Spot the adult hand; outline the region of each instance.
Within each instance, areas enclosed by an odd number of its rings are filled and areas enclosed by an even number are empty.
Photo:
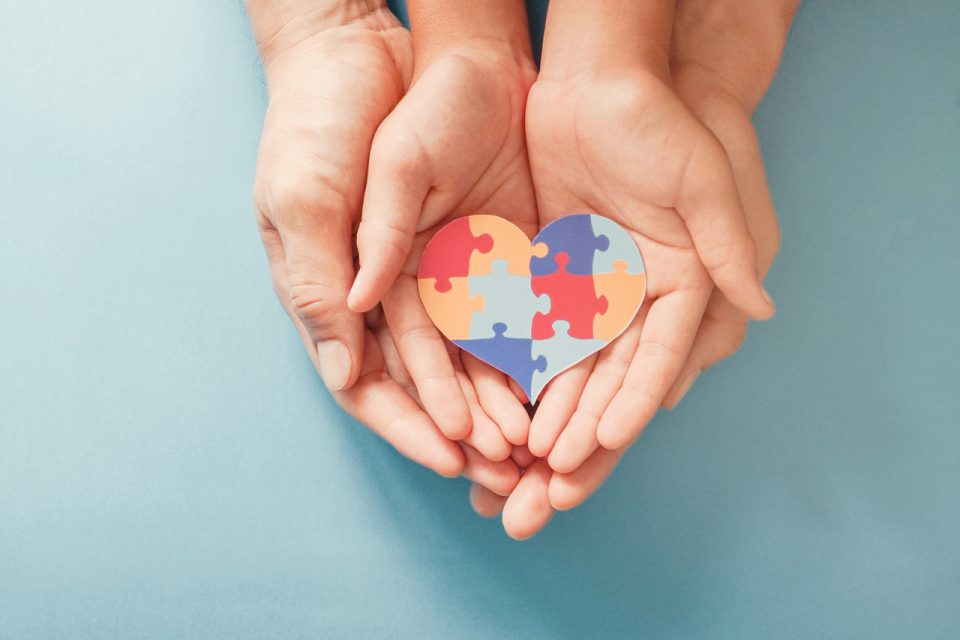
[[[352,229],[359,218],[370,145],[377,127],[401,98],[411,76],[412,50],[409,34],[382,3],[248,0],[248,8],[269,89],[269,103],[260,144],[254,190],[257,218],[277,293],[303,335],[305,344],[329,389],[343,390],[355,382],[363,369],[365,340],[361,315],[348,310],[345,300],[354,276]]]
[[[334,2],[307,3],[248,0],[248,10],[263,61],[270,97],[258,161],[254,193],[257,216],[277,295],[306,346],[309,356],[340,405],[410,458],[446,476],[464,474],[496,490],[505,491],[511,472],[508,465],[490,466],[471,450],[448,440],[404,387],[405,381],[391,339],[379,315],[365,328],[363,318],[346,307],[346,297],[354,277],[352,228],[359,217],[370,147],[378,126],[403,95],[412,71],[411,37],[382,3]]]

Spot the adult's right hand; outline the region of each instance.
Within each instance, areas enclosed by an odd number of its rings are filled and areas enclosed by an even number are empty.
[[[382,2],[248,0],[248,8],[269,89],[269,102],[260,145],[254,189],[254,204],[277,295],[301,334],[326,385],[335,392],[355,384],[364,367],[364,328],[362,317],[346,308],[346,297],[355,276],[353,230],[360,214],[370,147],[377,128],[402,97],[409,82],[412,66],[412,50],[409,33]]]
[[[247,0],[247,8],[260,52],[269,91],[269,103],[261,140],[254,189],[254,207],[277,294],[307,348],[309,356],[340,406],[396,447],[403,454],[447,477],[464,473],[494,489],[504,484],[489,481],[490,473],[472,473],[465,459],[465,449],[443,436],[412,395],[391,374],[392,344],[382,322],[373,318],[365,328],[364,317],[347,309],[346,298],[355,274],[353,229],[358,221],[366,179],[368,157],[374,133],[405,92],[413,66],[410,35],[382,3],[335,0]]]

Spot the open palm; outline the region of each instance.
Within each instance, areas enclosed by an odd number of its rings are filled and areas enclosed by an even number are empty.
[[[441,226],[463,215],[486,212],[504,216],[532,236],[537,230],[537,213],[524,136],[524,110],[526,95],[535,75],[533,68],[483,50],[466,48],[446,52],[428,63],[417,76],[409,92],[382,125],[374,141],[358,239],[361,267],[349,299],[352,309],[365,310],[381,299],[389,328],[425,408],[450,438],[463,438],[493,461],[510,456],[512,444],[526,440],[529,418],[504,375],[449,346],[435,327],[419,299],[416,269],[427,242]]]

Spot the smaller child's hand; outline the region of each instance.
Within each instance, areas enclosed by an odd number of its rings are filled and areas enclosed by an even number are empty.
[[[418,72],[408,93],[380,127],[372,145],[362,217],[357,236],[360,268],[348,300],[351,310],[364,311],[381,300],[389,328],[423,405],[448,437],[470,441],[492,461],[508,458],[511,446],[489,420],[479,419],[477,409],[481,406],[512,441],[525,441],[529,419],[518,399],[509,389],[505,376],[449,347],[433,324],[420,301],[417,285],[418,262],[428,241],[441,226],[460,216],[485,211],[506,216],[531,236],[537,232],[537,217],[523,130],[525,97],[535,75],[532,62],[492,47],[462,43],[430,58]],[[475,385],[459,373],[463,364],[469,368]]]

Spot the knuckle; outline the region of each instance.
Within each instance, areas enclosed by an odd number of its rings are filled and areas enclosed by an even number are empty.
[[[347,215],[353,210],[350,195],[339,181],[318,174],[313,176],[292,178],[258,178],[255,182],[253,193],[254,207],[261,225],[265,222],[277,227],[296,230],[303,227],[308,221],[313,224],[318,218]]]
[[[309,329],[315,329],[327,326],[342,312],[346,309],[345,300],[345,293],[337,288],[316,281],[306,280],[301,278],[291,277],[288,293],[291,306],[294,311]]]

